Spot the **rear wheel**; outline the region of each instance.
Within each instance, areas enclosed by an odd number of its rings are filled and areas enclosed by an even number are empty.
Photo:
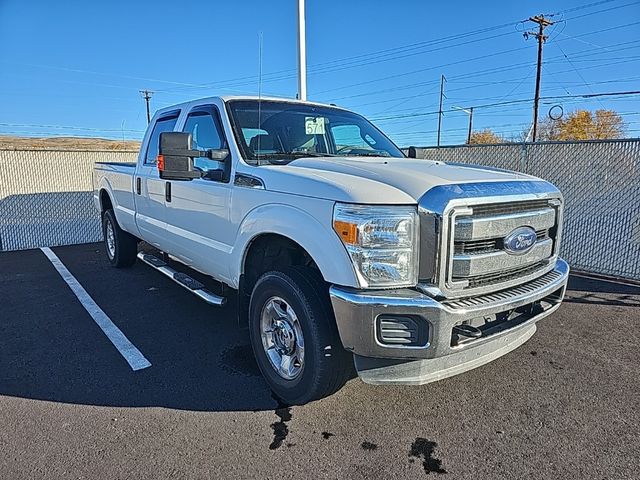
[[[330,395],[342,387],[353,370],[352,356],[341,345],[328,295],[328,287],[316,270],[302,267],[292,267],[279,271],[267,272],[258,279],[251,296],[249,311],[249,325],[251,341],[257,362],[263,375],[276,395],[288,404],[302,404]]]
[[[120,228],[112,210],[108,210],[104,212],[102,225],[103,229],[103,234],[107,256],[112,266],[120,268],[132,266],[136,262],[138,240],[134,237]]]

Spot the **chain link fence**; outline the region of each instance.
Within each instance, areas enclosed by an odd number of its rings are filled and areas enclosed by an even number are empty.
[[[418,157],[444,161],[485,165],[527,173],[546,179],[560,188],[565,198],[565,212],[562,254],[574,269],[640,281],[640,139],[584,142],[558,142],[427,148],[418,149]],[[105,151],[0,150],[0,250],[12,250],[100,241],[101,235],[100,221],[92,199],[92,177],[94,163],[98,161],[136,162],[137,152]]]
[[[93,204],[92,191],[93,164],[98,161],[136,162],[138,152],[107,151],[4,150],[0,150],[0,250],[14,250],[100,241],[102,237],[99,215]]]
[[[640,280],[640,139],[622,140],[511,144],[421,148],[416,150],[419,158],[469,164],[476,164],[512,170],[533,175],[548,180],[561,190],[565,199],[563,235],[561,253],[575,270],[636,280]]]

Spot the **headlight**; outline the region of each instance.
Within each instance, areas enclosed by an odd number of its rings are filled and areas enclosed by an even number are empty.
[[[343,242],[350,256],[363,287],[389,287],[412,286],[417,283],[418,271],[418,220],[416,207],[398,206],[381,207],[343,204],[335,204],[333,225],[334,229]]]

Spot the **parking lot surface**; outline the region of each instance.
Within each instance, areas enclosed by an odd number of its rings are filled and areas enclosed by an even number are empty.
[[[564,305],[550,317],[540,322],[537,334],[521,348],[485,366],[459,376],[420,387],[367,386],[356,377],[334,396],[303,406],[288,407],[275,401],[255,366],[246,330],[239,326],[232,299],[225,308],[211,307],[139,261],[132,269],[117,270],[109,266],[101,244],[91,244],[51,249],[100,309],[151,365],[134,371],[40,249],[0,254],[0,479],[63,478],[157,479],[164,478],[480,478],[640,479],[640,333],[640,288],[573,277]]]

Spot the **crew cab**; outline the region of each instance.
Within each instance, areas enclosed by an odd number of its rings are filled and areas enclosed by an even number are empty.
[[[562,194],[550,183],[531,176],[495,169],[409,158],[376,127],[360,115],[335,106],[286,99],[246,97],[212,97],[163,108],[155,114],[145,134],[137,164],[98,163],[95,168],[95,204],[101,213],[106,252],[113,267],[128,267],[138,258],[212,305],[222,305],[226,299],[192,277],[191,268],[238,292],[238,316],[246,323],[257,364],[275,394],[289,404],[300,404],[332,394],[346,382],[354,370],[364,382],[375,384],[425,384],[473,369],[505,354],[526,342],[536,331],[536,322],[556,310],[563,299],[570,268],[559,256],[563,202]],[[139,251],[141,241],[154,249]]]

